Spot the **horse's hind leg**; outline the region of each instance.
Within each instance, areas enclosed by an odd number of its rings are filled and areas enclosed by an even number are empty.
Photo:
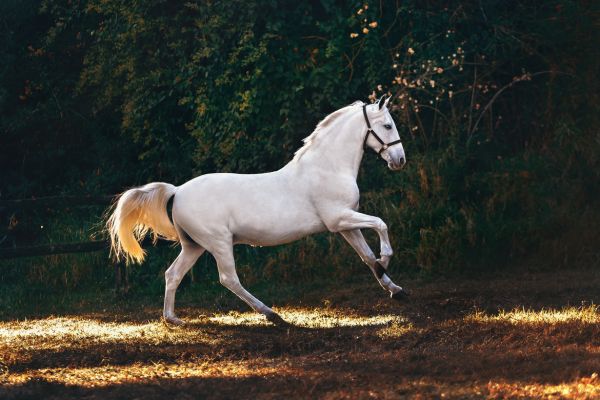
[[[163,317],[166,322],[177,325],[180,325],[184,322],[178,318],[174,312],[175,296],[176,291],[182,279],[185,275],[192,267],[198,258],[202,255],[205,250],[204,248],[196,244],[186,242],[182,242],[182,249],[179,255],[165,272],[165,291]]]
[[[250,306],[254,310],[266,316],[266,319],[274,323],[283,322],[281,317],[245,289],[240,282],[235,267],[235,262],[233,254],[233,246],[230,241],[221,244],[214,248],[209,249],[215,258],[217,262],[220,283],[227,288]]]

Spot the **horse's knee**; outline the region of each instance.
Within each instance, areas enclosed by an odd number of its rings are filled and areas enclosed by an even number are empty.
[[[388,228],[387,225],[382,219],[378,218],[376,224],[378,230],[383,231],[387,231]]]

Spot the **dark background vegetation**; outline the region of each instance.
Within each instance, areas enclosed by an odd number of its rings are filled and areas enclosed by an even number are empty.
[[[467,1],[247,1],[3,0],[0,7],[0,200],[55,195],[110,194],[155,180],[180,184],[195,176],[216,171],[262,172],[281,168],[322,117],[355,100],[395,93],[394,114],[409,160],[403,172],[392,173],[371,154],[366,155],[359,178],[363,211],[381,216],[388,223],[395,252],[392,269],[430,274],[473,274],[519,264],[522,268],[573,268],[579,265],[597,266],[599,237],[600,111],[600,3],[593,1]],[[47,295],[105,290],[112,286],[112,268],[105,252],[2,261],[0,276],[4,305],[44,307]],[[333,235],[322,234],[292,245],[268,249],[239,248],[238,267],[247,285],[267,285],[275,279],[302,279],[306,282],[367,273],[349,247]],[[0,246],[7,247],[100,238],[102,206],[56,210],[14,211],[2,215]],[[133,288],[159,296],[162,290],[162,273],[176,253],[176,249],[155,249],[144,266],[131,268]],[[205,256],[183,286],[218,290],[211,257]]]

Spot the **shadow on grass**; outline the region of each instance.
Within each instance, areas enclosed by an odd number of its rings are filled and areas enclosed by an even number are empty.
[[[46,399],[82,398],[89,399],[135,398],[156,399],[175,398],[179,399],[238,398],[258,398],[269,394],[277,398],[298,398],[310,392],[310,382],[299,377],[279,374],[271,376],[182,378],[167,379],[163,378],[153,379],[140,383],[124,383],[94,388],[68,385],[39,379],[15,386],[8,390],[0,388],[0,395],[5,400],[22,399],[39,399],[41,394]],[[336,380],[329,382],[320,382],[319,386],[333,387],[339,384]],[[312,390],[320,389],[313,385]]]
[[[554,379],[557,366],[561,366],[559,376],[571,376],[581,372],[582,368],[600,365],[599,341],[600,331],[598,322],[574,319],[565,321],[518,321],[486,319],[478,316],[428,325],[416,325],[408,320],[390,316],[389,320],[366,322],[359,326],[311,327],[292,325],[277,327],[244,321],[238,325],[207,320],[190,322],[183,328],[169,329],[151,323],[144,334],[143,328],[113,336],[84,334],[70,336],[59,331],[54,337],[32,337],[28,339],[17,330],[15,341],[7,344],[14,350],[8,366],[11,373],[25,373],[29,371],[56,368],[82,368],[132,365],[142,363],[174,363],[216,358],[233,362],[253,359],[323,357],[333,354],[345,354],[348,360],[357,355],[363,358],[362,367],[373,370],[374,366],[382,366],[381,373],[395,371],[401,374],[432,376],[464,374],[482,377],[513,378],[522,374],[539,375],[541,379]],[[125,329],[121,323],[113,329]],[[83,325],[90,322],[84,320],[76,323]],[[335,311],[343,318],[344,311]],[[539,313],[531,312],[533,318]]]
[[[23,382],[5,385],[0,390],[0,399],[41,398],[90,398],[94,399],[131,398],[258,398],[262,397],[291,398],[319,397],[329,394],[334,396],[368,397],[385,387],[397,395],[407,393],[430,394],[436,398],[453,386],[467,384],[479,388],[470,395],[480,394],[488,382],[508,382],[513,385],[522,386],[534,382],[538,385],[558,385],[585,375],[589,376],[598,367],[599,357],[582,348],[542,349],[535,347],[525,353],[522,348],[478,347],[459,349],[449,345],[441,346],[430,338],[424,342],[408,335],[403,342],[415,344],[412,348],[376,346],[373,342],[355,344],[348,329],[343,329],[348,336],[334,338],[345,340],[346,350],[340,355],[340,342],[330,343],[331,338],[316,342],[309,337],[301,336],[313,345],[291,349],[288,345],[276,344],[269,349],[241,347],[222,354],[213,349],[210,363],[222,365],[204,371],[206,348],[201,353],[188,349],[192,353],[175,358],[166,355],[148,354],[142,348],[135,360],[115,359],[109,365],[102,359],[91,360],[73,359],[62,368],[52,368],[53,363],[41,366],[45,370]],[[205,376],[194,376],[195,372],[176,374],[180,363],[199,370]],[[46,355],[59,358],[73,354],[60,352]],[[127,369],[114,361],[128,361]],[[86,354],[97,350],[93,346],[85,349]],[[249,365],[246,369],[240,372],[240,365]],[[171,354],[183,349],[172,348]],[[157,367],[167,365],[168,371]],[[390,344],[391,340],[384,340],[384,345]],[[230,371],[224,364],[234,366]],[[357,328],[351,328],[354,334],[358,333]]]
[[[149,309],[136,313],[114,314],[102,313],[28,321],[7,321],[0,324],[0,398],[150,398],[315,397],[399,397],[420,394],[436,398],[449,391],[459,398],[479,398],[493,392],[500,397],[517,397],[512,391],[519,387],[533,387],[522,396],[538,397],[550,390],[570,391],[574,398],[591,398],[600,393],[600,382],[591,378],[583,387],[579,380],[600,371],[600,312],[594,305],[571,307],[575,304],[598,302],[598,293],[589,291],[591,280],[581,281],[583,290],[572,289],[579,282],[571,281],[561,289],[557,283],[539,282],[535,285],[507,280],[502,283],[457,286],[453,288],[425,286],[413,291],[413,300],[406,304],[396,304],[387,299],[372,296],[371,291],[359,286],[339,290],[328,294],[323,305],[298,308],[282,307],[276,308],[291,325],[274,328],[256,314],[235,312],[198,315],[198,309],[182,309],[188,323],[182,328],[168,329],[152,318],[159,310]]]

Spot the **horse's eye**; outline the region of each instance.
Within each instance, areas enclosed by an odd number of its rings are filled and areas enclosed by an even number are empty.
[[[385,124],[384,126],[387,130],[391,130],[392,129],[392,125],[390,124]]]

